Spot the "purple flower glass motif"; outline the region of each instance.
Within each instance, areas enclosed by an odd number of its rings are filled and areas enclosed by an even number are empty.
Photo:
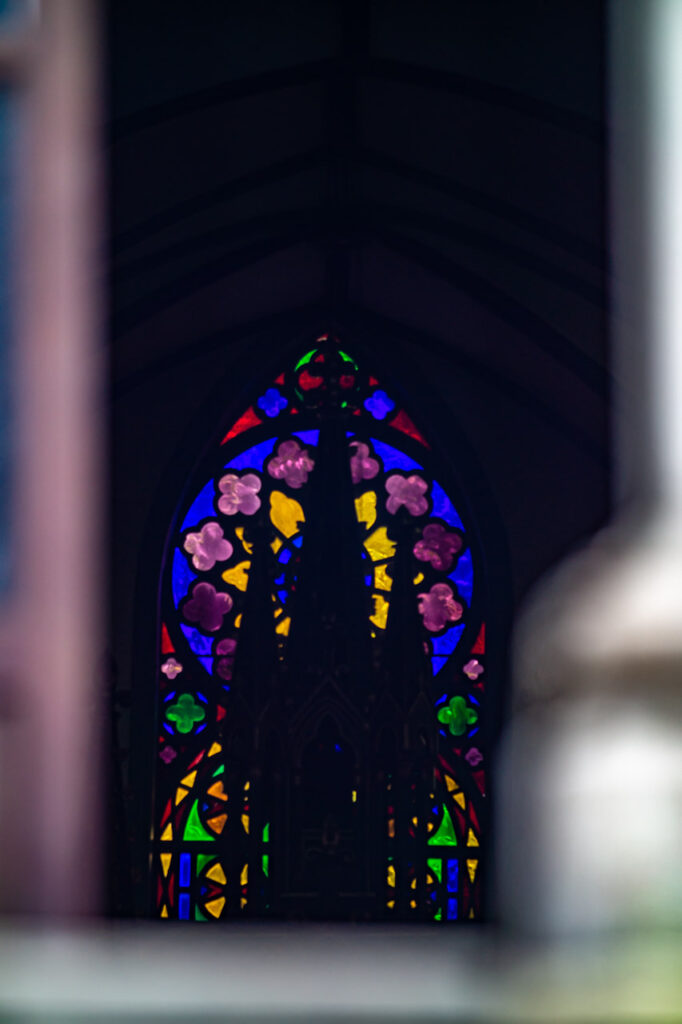
[[[463,668],[464,673],[470,680],[476,680],[484,671],[484,667],[479,663],[477,659],[471,659]]]
[[[219,657],[216,666],[216,673],[223,679],[227,681],[232,679],[237,641],[231,638],[222,639],[216,646],[215,653]]]
[[[424,495],[427,490],[428,485],[419,475],[411,475],[407,478],[399,474],[394,474],[386,479],[386,489],[389,495],[386,507],[391,514],[395,514],[403,504],[413,517],[422,514],[428,510],[428,502]]]
[[[395,404],[391,398],[382,390],[377,390],[365,400],[364,405],[374,418],[382,420],[387,416],[389,412],[395,408]]]
[[[473,725],[478,719],[478,714],[473,708],[469,707],[465,698],[461,696],[455,696],[437,712],[438,721],[447,726],[451,734],[455,736],[463,735],[469,725]]]
[[[454,599],[452,588],[448,584],[439,583],[432,586],[429,592],[418,594],[419,604],[419,612],[423,617],[424,625],[429,631],[438,632],[449,622],[455,622],[462,618],[464,606]]]
[[[166,675],[168,679],[173,680],[177,675],[183,671],[183,665],[173,657],[167,659],[161,667],[161,671]]]
[[[199,532],[190,533],[185,537],[184,548],[192,557],[192,563],[197,570],[204,571],[211,570],[217,561],[224,561],[230,558],[233,552],[233,548],[230,542],[225,539],[222,527],[216,522],[209,522],[204,525]]]
[[[261,488],[261,479],[253,473],[248,473],[240,478],[235,474],[228,474],[222,477],[219,482],[219,488],[222,493],[218,501],[219,510],[227,515],[233,515],[240,512],[246,515],[253,515],[260,507],[261,503],[258,493]]]
[[[224,616],[232,609],[233,601],[229,594],[222,592],[217,592],[214,586],[206,582],[202,582],[194,585],[191,599],[185,603],[183,610],[184,617],[189,621],[198,623],[201,628],[208,632],[214,632],[222,626]]]
[[[475,767],[481,763],[484,759],[482,754],[477,747],[472,747],[465,756],[465,760],[473,767]]]
[[[177,755],[175,750],[171,745],[166,745],[160,752],[159,757],[168,765]]]
[[[350,444],[355,450],[350,460],[351,474],[353,483],[357,483],[374,478],[379,471],[380,467],[379,462],[369,454],[369,446],[361,442],[355,441]]]
[[[291,440],[279,444],[276,456],[271,459],[268,465],[268,473],[277,480],[285,480],[290,487],[297,489],[301,487],[307,482],[309,473],[314,469],[314,462],[310,457],[306,449],[301,448],[298,442]]]
[[[273,418],[279,415],[280,411],[287,407],[289,401],[275,388],[269,388],[257,401],[258,407],[265,412],[268,417]]]
[[[418,560],[430,563],[434,569],[441,571],[447,571],[451,568],[455,555],[461,550],[463,542],[460,536],[445,529],[442,525],[431,523],[424,527],[422,539],[417,542],[413,550],[414,555]]]

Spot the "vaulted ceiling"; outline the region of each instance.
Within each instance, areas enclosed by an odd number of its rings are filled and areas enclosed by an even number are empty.
[[[599,0],[420,0],[253,0],[218,4],[112,0],[105,27],[109,54],[108,144],[111,199],[111,329],[114,553],[118,568],[113,605],[129,613],[146,521],[159,514],[159,487],[181,487],[192,445],[211,439],[219,412],[302,337],[332,323],[370,351],[403,383],[456,417],[479,461],[507,536],[514,592],[518,598],[549,564],[602,521],[608,508],[609,441],[605,223],[604,10]]]

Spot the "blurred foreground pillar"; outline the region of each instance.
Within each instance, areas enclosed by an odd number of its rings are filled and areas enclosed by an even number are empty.
[[[682,679],[682,3],[678,0],[612,0],[609,13],[611,250],[613,255],[612,328],[618,516],[612,525],[539,587],[517,630],[515,656],[515,714],[502,751],[499,770],[499,900],[503,920],[524,929],[554,935],[682,926],[682,730],[680,724]]]
[[[47,0],[20,6],[14,28],[15,78],[9,81],[16,122],[13,190],[13,341],[12,530],[13,573],[0,612],[0,910],[61,915],[92,911],[98,887],[98,808],[101,797],[98,742],[97,661],[101,659],[100,606],[105,587],[101,569],[100,485],[104,402],[97,300],[100,273],[97,231],[96,167],[97,145],[92,7],[88,0]]]

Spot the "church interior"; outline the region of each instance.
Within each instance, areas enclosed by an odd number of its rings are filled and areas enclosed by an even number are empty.
[[[0,64],[7,108],[0,107],[0,165],[6,209],[0,255],[8,286],[0,317],[0,491],[0,1016],[11,1020],[670,1021],[680,1013],[682,798],[679,685],[682,656],[682,412],[675,255],[682,240],[682,72],[677,71],[682,15],[678,0],[480,0],[254,0],[250,3],[60,0],[0,5]]]

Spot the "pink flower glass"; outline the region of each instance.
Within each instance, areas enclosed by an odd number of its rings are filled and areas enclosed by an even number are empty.
[[[432,586],[428,593],[422,593],[418,595],[420,613],[423,617],[424,625],[429,631],[436,632],[445,627],[448,622],[456,622],[462,617],[464,609],[463,605],[454,599],[454,595],[450,586],[444,583],[439,583]]]
[[[386,489],[389,495],[386,507],[391,514],[395,514],[403,505],[411,515],[415,516],[425,513],[428,508],[428,500],[424,497],[428,485],[422,478],[416,475],[412,475],[406,478],[399,474],[394,474],[386,479]]]
[[[229,594],[222,592],[217,592],[212,584],[202,582],[195,585],[192,592],[192,598],[184,604],[183,612],[184,616],[188,621],[195,622],[203,629],[208,632],[214,632],[222,626],[224,616],[232,609],[233,601]]]
[[[261,480],[256,474],[248,473],[240,478],[235,474],[228,474],[222,477],[219,483],[219,488],[222,493],[218,501],[218,508],[227,515],[233,515],[240,512],[246,515],[253,515],[260,507],[261,503],[258,493],[261,488]]]
[[[172,658],[167,659],[161,667],[161,671],[171,680],[175,679],[177,675],[183,671],[183,665],[173,657]]]
[[[369,446],[361,442],[355,441],[350,444],[355,450],[350,460],[351,475],[353,483],[357,483],[374,478],[380,470],[379,462],[369,454]]]
[[[272,458],[268,466],[268,472],[274,479],[283,480],[293,489],[298,489],[307,483],[309,473],[314,469],[314,462],[310,457],[307,450],[302,448],[297,441],[290,440],[280,443],[276,456]]]
[[[452,565],[456,554],[461,550],[463,542],[460,536],[447,530],[441,525],[432,523],[424,527],[422,538],[415,545],[413,553],[418,560],[430,563],[437,571],[448,571]]]
[[[185,538],[184,547],[187,552],[192,555],[192,563],[197,570],[204,571],[211,570],[217,561],[225,561],[232,555],[233,547],[224,537],[222,526],[215,522],[209,522],[204,525],[199,532],[189,533]]]

